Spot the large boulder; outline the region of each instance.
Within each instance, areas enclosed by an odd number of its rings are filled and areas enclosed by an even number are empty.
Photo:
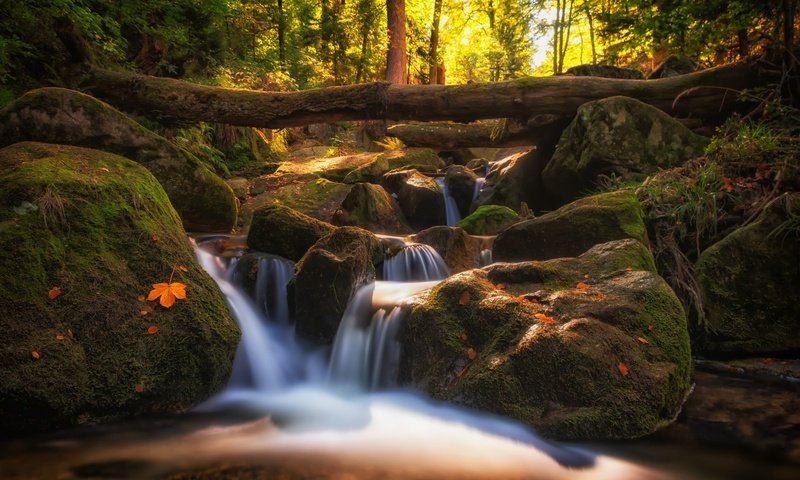
[[[797,351],[800,347],[800,241],[800,192],[784,195],[773,201],[755,221],[738,229],[704,251],[698,259],[695,270],[701,288],[710,329],[699,346],[705,353],[728,355],[753,354],[770,354]]]
[[[446,226],[435,226],[419,232],[411,237],[413,241],[431,246],[444,260],[450,272],[456,273],[481,266],[481,250],[487,247],[484,242],[480,239],[471,236],[461,228]]]
[[[445,223],[444,197],[435,180],[412,169],[391,172],[383,178],[382,185],[392,194],[396,197],[403,213],[413,228],[417,230],[436,225],[441,225]]]
[[[614,176],[625,179],[637,179],[653,173],[659,169],[676,166],[702,153],[708,140],[693,133],[679,122],[660,110],[635,99],[618,96],[589,102],[579,107],[576,117],[564,131],[551,159],[541,173],[543,186],[559,206],[573,200],[595,187],[602,176]]]
[[[359,183],[354,185],[341,204],[341,208],[333,215],[332,222],[336,225],[344,225],[357,226],[374,232],[386,234],[405,234],[410,233],[411,229],[407,223],[397,203],[381,185],[366,183]]]
[[[666,78],[685,74],[693,72],[697,69],[697,65],[688,57],[673,54],[664,59],[647,77],[647,79],[653,79]]]
[[[284,175],[276,173],[260,179],[253,184],[253,192],[256,196],[249,206],[254,209],[277,202],[317,219],[330,223],[353,187],[353,186],[313,176],[302,176]]]
[[[332,225],[308,216],[279,203],[275,203],[255,210],[247,239],[248,247],[258,251],[278,255],[297,262],[313,244],[336,228]]]
[[[217,287],[197,263],[178,216],[160,184],[142,165],[109,153],[77,147],[25,142],[0,149],[0,292],[2,341],[0,347],[0,429],[5,433],[28,432],[133,415],[184,411],[225,386],[238,342],[238,330]],[[170,280],[186,284],[186,297],[168,309],[143,300],[154,284]],[[149,325],[159,329],[148,336]]]
[[[482,205],[469,215],[458,222],[457,226],[463,229],[471,235],[496,235],[519,221],[519,215],[513,210],[505,206],[497,205]]]
[[[493,245],[493,258],[498,261],[540,260],[561,257],[571,257],[579,255],[597,244],[619,239],[633,238],[647,245],[647,234],[641,206],[634,192],[625,190],[582,198],[548,214],[515,224],[500,233],[496,238]]]
[[[43,88],[28,92],[0,111],[0,146],[28,140],[88,147],[121,155],[142,164],[158,179],[181,218],[187,230],[205,232],[228,232],[234,227],[237,216],[238,203],[231,188],[196,157],[139,124],[111,106],[85,94],[62,88]]]
[[[529,150],[516,153],[492,163],[484,184],[475,202],[476,206],[485,205],[504,205],[518,212],[522,203],[527,204],[529,208],[538,211],[549,207],[550,202],[544,193],[541,183],[541,173],[548,159],[547,153],[537,150]]]
[[[355,227],[340,227],[319,240],[302,258],[297,264],[290,294],[294,299],[294,316],[297,332],[312,341],[322,344],[329,344],[333,340],[344,312],[350,300],[359,288],[376,280],[375,265],[383,261],[384,249],[379,239],[368,231]]]
[[[668,286],[654,271],[653,259],[646,247],[630,239],[599,245],[578,258],[495,265],[454,275],[424,294],[412,299],[402,338],[404,353],[400,379],[431,394],[435,398],[507,415],[533,426],[544,435],[566,440],[633,438],[653,432],[673,420],[691,387],[691,356],[685,315],[680,302]]]
[[[609,78],[628,79],[645,79],[641,71],[629,68],[623,68],[610,65],[590,64],[584,64],[569,68],[564,74],[578,76],[589,76]]]
[[[475,197],[475,190],[478,177],[473,171],[461,165],[451,165],[445,172],[444,182],[450,195],[454,200],[461,215],[465,217],[471,210],[472,203]]]

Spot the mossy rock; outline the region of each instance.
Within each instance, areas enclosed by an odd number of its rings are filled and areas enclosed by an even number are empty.
[[[305,215],[282,204],[277,203],[254,210],[253,216],[247,239],[248,247],[258,251],[278,255],[293,261],[298,261],[310,247],[323,237],[337,228],[330,224]]]
[[[468,233],[472,235],[496,235],[510,226],[519,221],[519,215],[513,210],[505,206],[497,205],[484,205],[479,207],[468,216],[457,223],[458,227],[462,228]]]
[[[481,251],[484,247],[484,242],[480,239],[471,236],[461,228],[446,226],[434,226],[419,232],[411,237],[413,241],[431,246],[442,257],[450,272],[456,273],[478,267],[481,263]]]
[[[649,79],[653,79],[666,78],[685,74],[693,72],[697,70],[697,66],[690,58],[680,55],[671,54],[663,60],[647,77]]]
[[[158,181],[141,165],[109,153],[76,147],[26,142],[0,149],[0,304],[4,305],[0,321],[3,337],[0,350],[0,429],[4,432],[29,432],[132,415],[184,411],[225,386],[238,341],[238,330],[216,285],[195,261],[193,252],[179,219]],[[141,303],[136,297],[148,294],[153,284],[170,280],[185,283],[187,298],[166,309],[158,305]],[[60,295],[50,300],[47,293],[54,287],[60,287]],[[157,334],[147,335],[149,325],[158,327]],[[154,310],[144,317],[140,312],[150,305]]]
[[[475,190],[478,177],[473,171],[461,165],[451,165],[445,172],[444,182],[450,195],[454,200],[461,215],[465,215],[471,211],[473,200],[475,196]]]
[[[384,176],[381,183],[384,188],[396,197],[401,210],[408,221],[414,229],[418,230],[445,223],[444,196],[433,178],[424,175],[415,169],[391,172]]]
[[[411,230],[398,204],[382,186],[368,183],[359,183],[354,185],[343,201],[340,208],[333,216],[332,223],[336,225],[344,225],[357,226],[377,233],[388,234],[409,234]]]
[[[429,148],[408,148],[404,149],[389,151],[382,154],[386,159],[388,163],[388,170],[405,169],[415,169],[428,171],[431,170],[435,171],[444,168],[444,161],[439,157],[435,151]]]
[[[755,221],[733,232],[704,251],[698,259],[695,270],[705,304],[710,330],[700,341],[700,350],[711,355],[772,354],[784,352],[796,352],[800,347],[800,237],[800,192],[784,195],[773,201]]]
[[[518,211],[523,203],[533,210],[538,212],[550,205],[550,200],[543,195],[544,191],[541,185],[541,173],[548,159],[542,153],[536,150],[518,152],[495,162],[491,165],[484,184],[478,197],[475,201],[475,205],[502,205]]]
[[[547,214],[515,224],[500,233],[495,240],[493,246],[493,258],[497,261],[539,260],[560,257],[571,257],[579,255],[595,245],[617,239],[632,238],[647,244],[647,235],[641,206],[634,192],[626,190],[622,190],[583,198]]]
[[[118,154],[142,164],[158,179],[181,218],[187,230],[202,232],[228,232],[234,227],[237,217],[238,203],[231,188],[196,157],[146,128],[111,106],[92,97],[75,91],[61,88],[43,88],[28,92],[0,111],[0,146],[28,140],[82,146]]]
[[[651,433],[673,420],[691,386],[691,356],[685,315],[681,303],[663,280],[650,270],[654,262],[645,246],[631,239],[601,244],[578,258],[494,265],[453,275],[432,289],[428,295],[414,298],[402,337],[404,354],[400,375],[405,382],[426,391],[435,398],[510,416],[530,425],[546,436],[564,440],[588,440],[634,438]],[[576,288],[581,281],[587,287]]]
[[[610,65],[588,64],[584,64],[569,68],[565,73],[568,75],[581,76],[588,76],[609,78],[630,79],[639,80],[645,78],[641,71],[628,68],[623,68]]]
[[[256,182],[254,189],[260,184],[257,191],[264,189],[252,202],[252,207],[256,208],[277,202],[317,219],[327,222],[331,222],[333,217],[349,194],[353,186],[328,180],[324,178],[309,176],[298,177],[278,175],[270,175],[273,179],[267,178],[262,182]]]
[[[692,132],[679,122],[660,110],[635,99],[618,96],[589,102],[579,107],[576,117],[563,132],[553,155],[541,174],[542,184],[551,197],[561,205],[578,198],[587,191],[594,189],[602,176],[614,176],[626,179],[638,179],[664,168],[678,166],[702,153],[709,140]]]
[[[320,344],[330,344],[336,333],[343,314],[350,300],[359,288],[374,281],[376,277],[375,265],[383,261],[384,249],[379,239],[370,232],[360,228],[347,226],[339,228],[322,238],[308,250],[296,266],[294,279],[290,285],[290,298],[294,298],[294,316],[297,332],[307,339]]]

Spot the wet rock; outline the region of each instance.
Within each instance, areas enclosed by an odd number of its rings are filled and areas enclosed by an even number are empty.
[[[577,256],[597,244],[617,239],[632,238],[647,244],[647,236],[642,209],[636,196],[632,191],[622,190],[583,198],[545,215],[517,223],[498,234],[493,246],[493,256],[496,261],[514,261]]]
[[[692,60],[687,57],[673,54],[669,56],[656,67],[647,77],[647,79],[655,79],[671,77],[685,74],[693,72],[697,69],[697,65]]]
[[[453,275],[426,294],[414,298],[403,335],[404,356],[402,374],[404,380],[437,398],[510,416],[526,423],[548,436],[568,440],[632,438],[648,434],[672,422],[691,386],[691,358],[685,314],[679,301],[664,281],[653,272],[653,258],[640,242],[628,239],[599,245],[577,258],[494,265]]]
[[[461,227],[435,226],[419,232],[412,237],[413,241],[431,246],[444,260],[450,272],[456,273],[480,266],[481,257],[480,253],[485,244],[482,240],[468,235]]]
[[[305,253],[313,245],[320,239],[335,230],[334,226],[306,215],[281,204],[273,204],[255,210],[247,239],[248,246],[255,250],[281,256],[297,262]]]
[[[475,187],[478,176],[468,168],[460,165],[451,165],[446,171],[444,181],[449,193],[453,198],[462,216],[466,216],[471,211],[471,207],[475,191]]]
[[[423,229],[431,226],[444,224],[444,199],[442,193],[434,179],[420,173],[416,170],[402,170],[395,172],[390,172],[382,179],[382,185],[396,198],[405,217],[415,230]]]
[[[625,179],[641,179],[661,168],[677,166],[703,152],[708,140],[693,133],[679,122],[660,110],[634,99],[618,96],[590,102],[579,107],[576,117],[563,133],[551,159],[541,173],[542,184],[552,198],[562,205],[579,197],[597,186],[599,179],[612,176]]]
[[[28,92],[0,111],[0,146],[27,140],[82,146],[118,154],[142,164],[158,179],[181,218],[187,230],[202,232],[228,232],[234,227],[237,217],[238,203],[230,187],[193,155],[147,129],[111,106],[92,97],[79,92],[61,88],[43,88]]]
[[[332,223],[339,225],[346,225],[357,226],[374,232],[386,234],[405,234],[410,233],[411,229],[407,223],[397,203],[382,186],[368,183],[355,184],[343,201],[340,208],[333,216]]]
[[[457,226],[462,228],[471,235],[496,235],[519,221],[519,215],[514,211],[507,207],[498,205],[484,205],[479,207],[468,216],[458,222]]]
[[[548,159],[547,155],[537,150],[517,152],[492,164],[486,177],[485,183],[474,205],[478,206],[485,205],[502,205],[518,211],[523,202],[536,212],[549,205],[549,200],[543,196],[543,189],[541,185],[541,173]]]
[[[26,142],[0,149],[0,292],[2,341],[0,355],[0,429],[5,433],[24,433],[141,414],[181,412],[208,398],[226,384],[240,334],[216,285],[198,265],[179,219],[160,183],[141,165],[110,153],[76,147]],[[147,295],[153,284],[170,280],[186,284],[186,297],[168,309],[138,300],[136,296]],[[159,327],[157,334],[147,335],[148,325]],[[52,288],[59,287],[60,295],[47,298]]]

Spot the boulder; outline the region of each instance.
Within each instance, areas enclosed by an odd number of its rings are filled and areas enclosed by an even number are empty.
[[[517,223],[498,234],[493,245],[493,258],[498,261],[540,260],[561,257],[571,257],[579,255],[597,244],[619,239],[633,238],[647,245],[647,234],[641,206],[634,192],[626,190],[622,190],[583,198],[545,215]]]
[[[468,216],[457,223],[458,227],[462,228],[471,235],[496,235],[519,221],[519,215],[513,210],[505,206],[497,205],[484,205],[479,207]]]
[[[541,173],[544,168],[548,158],[537,150],[531,150],[516,153],[495,162],[491,165],[484,184],[474,205],[504,205],[516,211],[520,209],[521,204],[525,203],[535,211],[540,211],[550,206],[550,201],[545,197],[541,182]]]
[[[202,232],[228,232],[234,227],[237,217],[238,202],[230,187],[193,155],[144,127],[111,106],[85,94],[62,88],[43,88],[28,92],[0,111],[0,146],[28,140],[88,147],[121,155],[142,164],[158,179],[181,218],[187,230]]]
[[[588,76],[623,79],[636,79],[634,80],[645,79],[641,71],[628,68],[623,68],[610,65],[584,64],[569,68],[564,74],[576,76]]]
[[[692,60],[687,57],[673,54],[669,56],[658,65],[647,77],[647,79],[655,79],[671,77],[685,74],[693,72],[697,69],[697,65]]]
[[[453,165],[448,167],[445,173],[444,182],[450,195],[454,200],[461,215],[466,216],[471,210],[472,203],[475,197],[475,190],[478,177],[473,171],[461,165]]]
[[[686,320],[680,301],[656,273],[649,251],[637,241],[629,239],[599,245],[578,258],[494,265],[453,275],[426,293],[412,299],[401,340],[404,350],[400,379],[429,393],[434,398],[510,416],[532,426],[546,436],[564,440],[588,440],[633,438],[654,432],[674,419],[691,387],[691,359]]]
[[[554,153],[541,174],[542,185],[558,205],[562,205],[595,188],[599,179],[612,176],[627,179],[640,179],[661,169],[677,166],[702,153],[708,140],[693,133],[679,122],[660,110],[632,98],[617,96],[589,102],[579,107],[576,117],[563,132]]]
[[[78,147],[25,142],[0,149],[0,269],[0,328],[4,334],[0,347],[0,429],[3,433],[25,433],[140,414],[172,413],[187,410],[222,388],[227,381],[240,334],[216,285],[195,260],[192,249],[178,217],[160,183],[141,165],[113,154]],[[153,284],[170,280],[186,284],[186,300],[178,300],[170,309],[136,299],[148,295]],[[148,335],[148,326],[158,327],[157,333]]]
[[[368,231],[355,227],[340,227],[319,240],[302,258],[296,265],[295,276],[290,287],[290,298],[294,298],[294,316],[297,332],[314,343],[327,344],[332,342],[346,307],[352,297],[360,287],[376,280],[375,265],[383,261],[384,249],[379,239]]]
[[[444,161],[437,155],[435,151],[429,148],[405,148],[407,149],[389,151],[382,153],[388,163],[389,170],[404,169],[416,169],[422,171],[437,171],[445,167]]]
[[[313,218],[279,203],[255,209],[247,239],[248,247],[258,251],[278,255],[297,262],[315,242],[337,229],[333,225]]]
[[[735,355],[770,354],[800,350],[800,225],[800,193],[784,194],[772,202],[754,222],[736,230],[704,251],[698,259],[695,270],[702,292],[710,330],[700,343],[701,350],[708,354]]]
[[[402,170],[388,173],[382,180],[382,185],[392,194],[396,197],[403,213],[413,228],[417,230],[436,225],[441,225],[445,223],[444,197],[434,179],[420,173],[416,170]]]
[[[258,196],[252,199],[250,207],[254,209],[277,202],[322,221],[331,222],[335,214],[349,194],[353,186],[309,175],[299,177],[291,175],[274,174],[255,181],[252,192]]]
[[[359,183],[354,185],[341,204],[341,208],[334,213],[332,223],[336,225],[346,225],[357,226],[375,232],[386,234],[405,234],[410,233],[411,229],[407,223],[395,199],[391,197],[387,191],[379,185],[367,183]]]
[[[484,242],[480,239],[470,236],[462,228],[445,226],[435,226],[419,232],[411,237],[414,242],[425,244],[433,247],[445,262],[450,272],[456,273],[481,266],[481,251],[484,247]]]

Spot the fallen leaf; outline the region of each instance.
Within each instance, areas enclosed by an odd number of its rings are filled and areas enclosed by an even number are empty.
[[[720,190],[723,190],[729,193],[733,191],[734,187],[731,179],[727,177],[723,177],[722,180],[722,184],[723,184]]]
[[[60,287],[52,287],[48,292],[48,298],[52,300],[53,299],[57,298],[61,293],[61,291]]]
[[[144,390],[144,385],[140,383],[138,383],[134,385],[134,389],[136,393],[142,393]]]
[[[147,315],[153,311],[153,307],[150,305],[145,305],[140,311],[140,316],[144,316]]]
[[[176,299],[186,299],[185,284],[178,282],[174,282],[172,283],[163,283],[153,284],[153,288],[146,299],[149,301],[153,301],[160,297],[160,303],[164,308],[169,308],[174,304]]]
[[[619,371],[622,376],[626,376],[629,374],[629,370],[625,363],[621,362],[617,366]]]
[[[496,289],[503,290],[507,287],[506,286],[504,283],[498,283],[495,287]]]
[[[73,333],[71,329],[68,329],[67,331],[67,335],[69,338],[73,338]]]
[[[648,331],[652,332],[653,330],[653,325],[648,325]]]
[[[589,277],[591,276],[587,273],[588,274],[584,274],[584,278],[587,279],[591,278]]]
[[[177,268],[181,271],[185,273],[188,272],[188,268],[187,267],[183,265],[179,265]]]
[[[547,325],[555,324],[557,323],[555,319],[542,313],[537,313],[533,315],[544,324],[549,324]]]
[[[601,301],[605,299],[605,295],[601,292],[598,292],[594,294],[593,298],[597,301]]]
[[[152,236],[151,234],[151,240],[154,242],[156,242],[160,241],[160,237],[157,235],[153,234]]]
[[[40,354],[36,351],[32,351],[31,353],[31,357],[36,360],[39,360],[40,358]]]
[[[98,169],[101,171],[104,172],[109,172],[109,169],[106,167],[102,167]]]
[[[467,290],[461,293],[461,294],[458,301],[459,305],[463,305],[467,304],[470,300],[470,294]]]
[[[56,340],[61,341],[62,341],[66,338],[64,336],[59,334],[60,335],[56,335]]]
[[[146,333],[151,335],[157,333],[159,330],[160,329],[156,326],[153,325],[149,326]]]
[[[145,301],[145,297],[144,295],[140,295],[137,297],[137,301],[141,302],[139,303],[144,303]]]
[[[466,333],[462,333],[459,338],[463,341],[467,341],[467,337]]]
[[[626,267],[625,270],[627,272],[631,272],[633,270],[632,267]]]
[[[647,344],[650,342],[645,338],[643,337],[637,337],[637,339],[640,343]]]
[[[469,360],[472,361],[477,357],[477,354],[475,350],[471,347],[470,346],[467,350],[467,355]]]
[[[583,290],[583,289],[587,289],[590,287],[589,284],[582,282],[578,282],[575,288]]]

